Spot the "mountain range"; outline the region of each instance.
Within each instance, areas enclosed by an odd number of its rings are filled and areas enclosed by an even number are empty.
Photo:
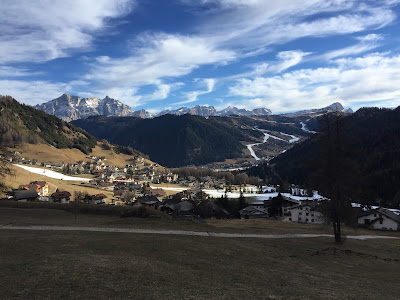
[[[36,106],[34,107],[49,114],[54,115],[66,121],[70,121],[89,117],[90,116],[100,115],[115,116],[126,116],[131,115],[134,113],[131,107],[122,103],[117,100],[107,96],[103,99],[93,98],[81,98],[77,96],[72,96],[68,94],[64,94],[61,96],[48,102]]]
[[[232,106],[226,108],[218,111],[212,106],[197,106],[190,108],[184,107],[174,110],[165,110],[159,113],[152,113],[143,109],[135,111],[129,106],[124,104],[118,100],[107,96],[103,99],[93,98],[81,98],[77,96],[73,96],[68,94],[65,94],[55,99],[45,103],[37,105],[34,107],[50,114],[55,115],[66,121],[71,121],[99,115],[110,116],[132,116],[144,119],[152,118],[162,116],[167,114],[180,116],[187,114],[201,116],[206,118],[216,116],[265,116],[272,115],[271,109],[265,108],[257,108],[252,110],[242,109]],[[324,108],[318,109],[307,110],[286,114],[292,116],[307,115],[316,115],[334,111],[352,113],[351,109],[345,111],[343,107],[340,103],[335,103]]]
[[[177,116],[188,114],[192,115],[196,115],[204,117],[219,116],[234,116],[232,115],[241,116],[261,116],[270,115],[273,113],[267,108],[260,108],[252,110],[240,109],[233,106],[229,106],[223,110],[217,111],[214,106],[201,106],[197,105],[197,106],[190,108],[186,107],[182,107],[176,110],[165,110],[154,116],[159,116],[168,114],[175,115],[179,115]]]

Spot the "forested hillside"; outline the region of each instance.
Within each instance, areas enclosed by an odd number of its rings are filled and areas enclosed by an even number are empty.
[[[355,113],[344,117],[343,128],[349,146],[353,154],[351,158],[359,172],[361,178],[354,178],[354,182],[361,182],[363,188],[359,201],[364,201],[370,203],[376,203],[377,199],[381,199],[381,204],[397,206],[400,202],[400,107],[394,109],[362,108]],[[261,166],[250,171],[250,175],[261,175],[277,178],[271,175],[276,173],[282,181],[310,185],[310,176],[314,169],[313,160],[319,155],[321,147],[316,136],[296,145],[292,148],[271,161],[272,170],[266,166]]]
[[[19,144],[24,143],[45,143],[53,146],[57,148],[76,148],[87,154],[96,144],[96,139],[83,130],[56,117],[34,108],[30,106],[18,103],[16,100],[9,96],[0,96],[0,146],[5,147],[14,147]]]
[[[222,161],[229,158],[239,157],[243,156],[243,151],[244,147],[240,142],[248,139],[244,132],[238,128],[219,121],[215,118],[206,119],[202,117],[191,115],[178,116],[170,115],[166,115],[152,119],[141,119],[133,117],[92,117],[72,122],[100,139],[106,139],[112,143],[132,147],[150,156],[151,159],[167,167],[175,167],[196,164],[204,164],[217,161]],[[261,137],[261,133],[247,129],[247,134],[252,134]]]

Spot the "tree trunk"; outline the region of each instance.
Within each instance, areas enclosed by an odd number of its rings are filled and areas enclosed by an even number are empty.
[[[340,219],[335,216],[334,220],[333,221],[333,225],[335,240],[336,243],[341,243],[341,224]]]

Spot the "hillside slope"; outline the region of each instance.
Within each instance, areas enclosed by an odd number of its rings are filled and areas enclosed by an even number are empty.
[[[360,199],[360,201],[366,201],[372,203],[378,199],[382,199],[382,204],[394,204],[394,197],[400,201],[400,107],[393,110],[373,108],[364,108],[351,115],[345,116],[345,128],[347,132],[347,136],[351,138],[353,144],[357,146],[357,157],[353,159],[358,168],[361,172],[361,181],[363,182],[365,199]],[[282,179],[292,183],[306,184],[310,176],[312,169],[310,162],[319,154],[319,146],[316,142],[316,139],[308,139],[275,158],[271,161],[275,171],[279,174]]]
[[[195,164],[204,164],[217,161],[221,161],[230,158],[243,156],[243,146],[240,141],[248,139],[243,131],[235,127],[230,126],[213,118],[207,119],[198,116],[188,115],[180,116],[167,115],[152,119],[142,119],[131,117],[92,117],[82,120],[73,121],[74,124],[86,130],[98,138],[106,139],[113,143],[125,146],[130,146],[150,156],[151,159],[167,167],[172,167]],[[261,133],[248,131],[249,134],[254,134],[261,137]]]
[[[75,148],[87,154],[97,143],[96,139],[83,130],[54,116],[48,114],[42,111],[36,109],[30,106],[18,103],[16,100],[9,96],[0,96],[0,146],[7,147],[13,147],[18,144],[27,143],[35,144],[40,143],[44,143],[52,146],[56,148]]]

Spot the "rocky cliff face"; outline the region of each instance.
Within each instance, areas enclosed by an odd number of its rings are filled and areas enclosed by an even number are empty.
[[[198,105],[190,109],[189,113],[192,115],[196,115],[204,117],[214,116],[218,114],[217,113],[216,109],[212,106],[200,106]]]
[[[63,94],[62,96],[48,102],[35,106],[35,108],[39,109],[49,114],[55,115],[67,121],[75,120],[97,115],[118,116],[127,116],[133,114],[132,108],[115,99],[111,98],[107,96],[103,99],[93,98],[81,98],[77,96],[73,96],[68,94]]]
[[[339,103],[337,102],[323,108],[317,109],[304,110],[292,113],[285,114],[288,115],[292,116],[307,115],[312,115],[323,114],[331,112],[341,112],[350,114],[353,113],[352,109],[349,109],[345,110],[343,106]]]
[[[132,116],[144,119],[151,118],[152,118],[156,115],[154,114],[149,112],[143,109],[135,111],[132,114]]]

